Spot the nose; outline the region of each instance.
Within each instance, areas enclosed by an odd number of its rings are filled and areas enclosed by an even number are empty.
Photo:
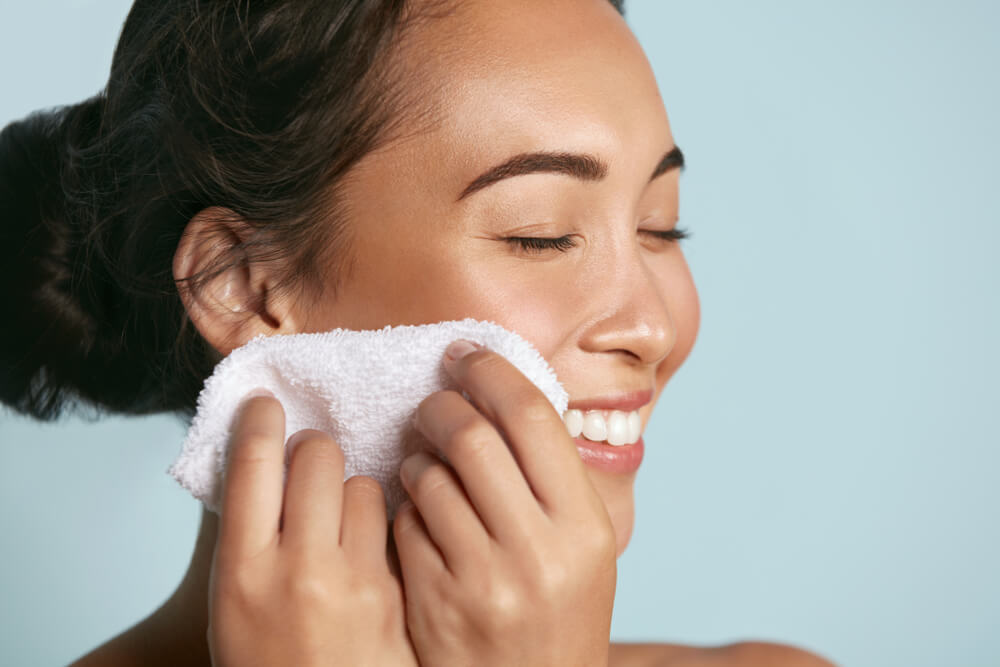
[[[599,292],[603,297],[597,305],[600,310],[583,336],[581,344],[587,352],[625,353],[635,365],[656,366],[670,353],[676,341],[677,333],[667,302],[665,273],[654,265],[656,259],[643,258],[643,251],[633,244],[630,251],[618,253],[614,268],[603,274],[604,280]]]

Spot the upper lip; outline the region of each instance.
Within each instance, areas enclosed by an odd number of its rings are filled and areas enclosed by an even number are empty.
[[[567,409],[590,410],[612,410],[631,411],[636,410],[650,402],[653,394],[653,390],[643,390],[573,401],[568,404]]]

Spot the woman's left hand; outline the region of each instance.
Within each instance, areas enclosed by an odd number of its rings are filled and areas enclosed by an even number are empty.
[[[424,451],[406,458],[401,470],[402,482],[415,504],[404,504],[395,517],[393,529],[404,582],[408,629],[422,665],[575,665],[607,665],[611,617],[616,583],[616,540],[612,523],[563,422],[544,394],[504,357],[487,349],[478,349],[455,361],[446,358],[445,367],[472,399],[472,404],[456,391],[437,391],[419,404],[416,427],[441,450],[451,465]]]

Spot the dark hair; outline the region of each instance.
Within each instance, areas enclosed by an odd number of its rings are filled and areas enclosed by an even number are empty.
[[[105,90],[80,104],[38,111],[5,127],[0,137],[0,280],[7,294],[6,324],[0,330],[0,401],[38,419],[55,419],[68,407],[93,406],[97,411],[136,415],[171,411],[190,418],[198,395],[219,357],[188,320],[172,272],[172,258],[189,219],[208,207],[219,206],[240,216],[252,229],[251,237],[191,281],[190,288],[241,262],[291,259],[291,268],[279,289],[316,286],[307,276],[328,275],[341,280],[351,269],[350,239],[338,208],[337,184],[360,159],[389,138],[405,107],[409,116],[426,112],[405,96],[400,46],[408,25],[418,18],[409,0],[300,0],[293,2],[135,0],[123,27]],[[623,0],[609,0],[623,14]]]

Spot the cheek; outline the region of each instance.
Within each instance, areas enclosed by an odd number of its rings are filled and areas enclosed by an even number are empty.
[[[574,286],[561,275],[541,276],[509,262],[461,258],[461,261],[431,269],[431,281],[423,283],[421,292],[432,293],[426,296],[414,295],[418,299],[433,300],[435,316],[439,319],[458,319],[469,317],[494,322],[521,335],[544,354],[556,349],[564,342],[568,329],[579,314],[579,296],[570,291]]]

